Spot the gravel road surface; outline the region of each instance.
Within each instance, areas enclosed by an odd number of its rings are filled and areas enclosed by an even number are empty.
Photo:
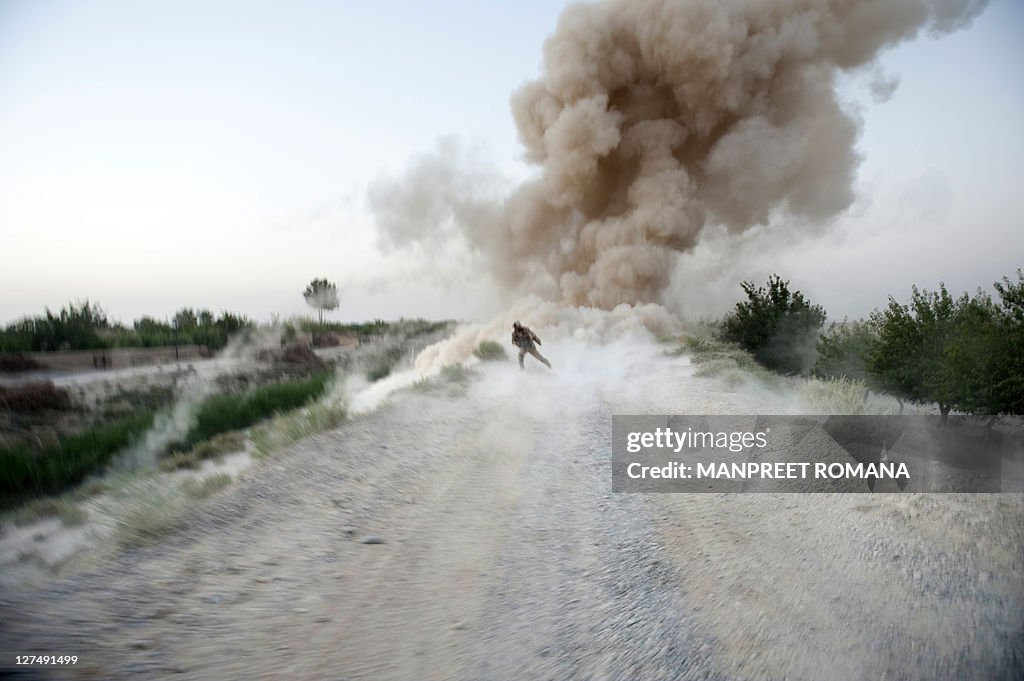
[[[779,413],[770,396],[745,396],[707,379],[695,378],[685,358],[659,357],[660,350],[614,347],[597,350],[551,347],[555,372],[531,364],[524,373],[511,363],[486,366],[469,386],[397,393],[375,411],[354,418],[339,429],[305,440],[271,461],[256,464],[232,485],[194,508],[185,528],[152,545],[117,550],[109,559],[38,585],[0,592],[0,650],[75,653],[82,660],[69,678],[114,679],[1020,679],[1024,677],[1024,503],[1022,495],[776,494],[629,495],[611,493],[610,446],[612,413]],[[57,672],[28,672],[11,678],[64,678]]]

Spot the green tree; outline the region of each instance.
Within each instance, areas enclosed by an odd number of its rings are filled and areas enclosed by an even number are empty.
[[[1024,272],[1018,268],[1016,282],[1005,277],[994,285],[1000,299],[998,311],[993,353],[996,359],[991,365],[992,395],[991,414],[1024,414]]]
[[[180,332],[188,332],[194,329],[198,326],[198,317],[194,309],[185,307],[176,312],[173,318],[173,326]]]
[[[931,292],[913,287],[910,305],[901,305],[891,296],[887,309],[872,314],[872,320],[880,334],[868,353],[868,368],[875,385],[899,398],[921,404],[937,403],[944,422],[956,399],[958,390],[950,376],[947,360],[948,347],[955,330],[958,310],[968,303],[966,297],[957,302],[950,295],[942,283],[938,292]]]
[[[843,378],[862,381],[870,385],[870,378],[867,365],[868,355],[873,343],[878,339],[878,332],[871,320],[856,320],[851,322],[844,319],[841,323],[833,322],[821,335],[817,344],[817,358],[813,372],[816,376],[824,378]]]
[[[304,298],[309,305],[317,309],[319,314],[319,323],[323,325],[323,316],[324,310],[333,310],[338,308],[340,304],[337,291],[336,285],[323,278],[319,279],[315,279],[308,285],[303,293]]]
[[[722,321],[720,339],[736,343],[751,353],[759,363],[770,369],[787,373],[806,373],[814,364],[817,340],[826,315],[822,307],[812,304],[798,291],[790,291],[788,282],[774,274],[769,278],[767,287],[756,287],[752,282],[742,282],[741,286],[748,299],[737,303],[733,312]]]

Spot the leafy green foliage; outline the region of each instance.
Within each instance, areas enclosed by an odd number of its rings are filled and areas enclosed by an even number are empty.
[[[979,415],[1024,414],[1024,276],[1019,269],[1017,282],[1006,278],[994,285],[999,297],[998,303],[984,292],[953,299],[942,285],[937,293],[913,289],[910,305],[901,305],[891,298],[887,309],[872,316],[880,335],[868,354],[868,367],[873,383],[899,397],[920,403],[937,403],[944,418],[953,409]]]
[[[69,303],[56,314],[47,309],[41,317],[28,317],[8,325],[0,334],[0,351],[13,352],[100,349],[118,347],[156,347],[191,344],[204,345],[212,349],[220,349],[236,332],[253,327],[252,322],[242,316],[224,312],[217,318],[208,310],[181,309],[174,316],[172,324],[144,316],[134,322],[132,328],[110,321],[98,305],[85,301]]]
[[[868,382],[869,376],[867,361],[869,351],[878,337],[878,333],[872,321],[849,321],[845,320],[841,323],[832,323],[820,337],[817,344],[817,359],[812,373],[819,378],[844,378],[854,381]]]
[[[787,374],[806,373],[813,365],[818,334],[827,316],[821,306],[813,305],[798,291],[789,291],[789,281],[784,281],[777,275],[771,275],[767,287],[756,287],[752,282],[743,282],[741,286],[748,299],[736,304],[734,312],[722,321],[720,339],[736,344],[753,355],[758,362],[767,368]]]
[[[873,313],[872,320],[880,334],[868,353],[868,367],[876,383],[880,388],[897,396],[918,403],[937,402],[943,415],[948,413],[953,403],[953,391],[945,371],[945,355],[948,343],[953,333],[957,311],[963,301],[955,301],[942,284],[937,292],[922,291],[913,286],[910,305],[901,305],[892,297],[886,310]]]

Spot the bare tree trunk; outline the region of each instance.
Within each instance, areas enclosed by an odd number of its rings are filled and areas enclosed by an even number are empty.
[[[949,404],[939,403],[940,413],[941,416],[940,421],[940,425],[944,427],[947,423],[948,417],[951,407]]]

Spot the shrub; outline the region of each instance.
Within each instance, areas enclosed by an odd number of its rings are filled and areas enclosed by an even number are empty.
[[[736,304],[734,312],[722,321],[720,339],[735,343],[752,354],[759,363],[772,370],[790,374],[807,373],[814,364],[815,348],[820,329],[827,317],[821,306],[813,305],[798,291],[789,291],[789,281],[784,281],[776,274],[768,279],[768,288],[756,287],[750,282],[743,282],[741,286],[748,298]]]
[[[507,359],[507,354],[503,346],[498,342],[491,340],[484,340],[479,343],[473,354],[479,359],[483,361],[496,361]]]
[[[819,338],[817,346],[817,359],[813,371],[814,375],[823,378],[844,378],[857,381],[868,382],[867,358],[872,346],[878,339],[877,329],[872,321],[857,321],[849,322],[845,320],[841,323],[832,323],[826,332]]]

